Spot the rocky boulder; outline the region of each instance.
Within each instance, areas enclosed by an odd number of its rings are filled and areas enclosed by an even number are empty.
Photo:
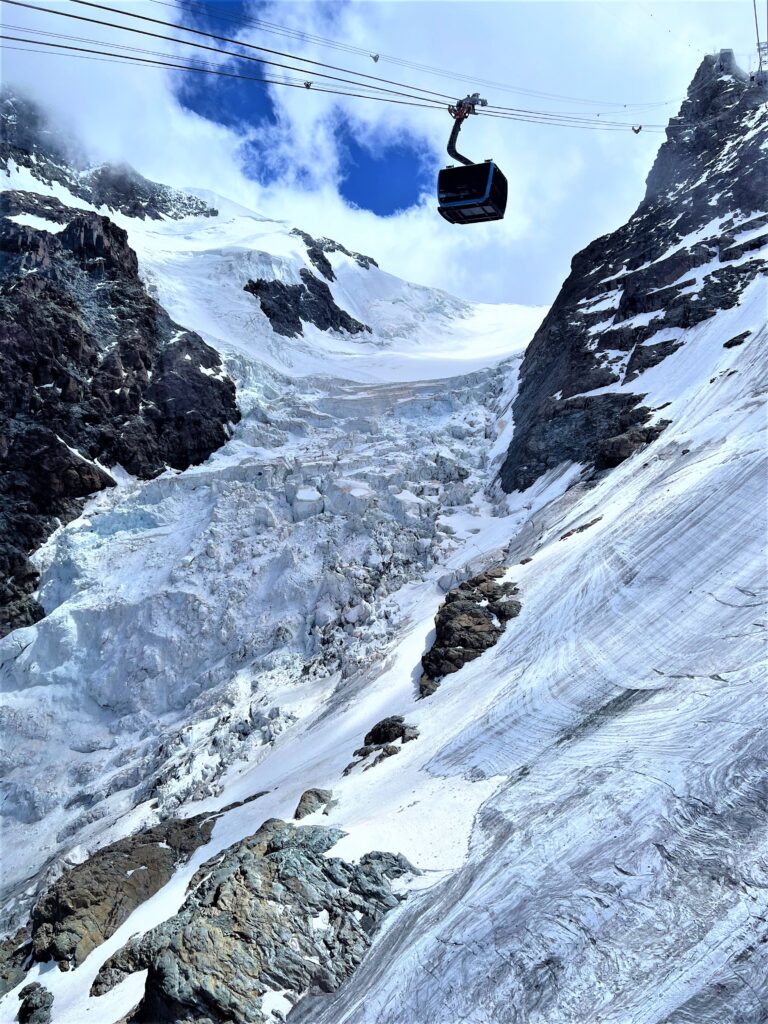
[[[331,790],[312,788],[304,792],[300,799],[294,814],[294,819],[299,820],[323,808],[327,811],[334,795]]]
[[[347,765],[343,773],[346,776],[359,766],[364,765],[363,771],[376,766],[391,756],[399,754],[402,744],[418,738],[419,734],[418,728],[405,722],[403,716],[395,715],[386,718],[375,724],[365,736],[363,746],[354,751],[354,760]],[[394,745],[400,740],[401,746]],[[368,760],[374,755],[372,760]]]
[[[374,725],[364,738],[364,745],[379,746],[396,742],[399,738],[404,744],[419,737],[419,731],[415,726],[407,725],[403,716],[395,715],[386,718]]]
[[[361,961],[382,918],[403,898],[392,893],[391,881],[413,870],[404,858],[388,853],[370,853],[354,865],[325,854],[345,833],[324,827],[297,827],[272,818],[253,835],[232,846],[202,866],[190,882],[187,898],[178,913],[140,938],[134,938],[103,965],[93,984],[92,995],[101,995],[135,971],[148,970],[145,994],[129,1020],[130,1024],[252,1024],[260,1024],[267,1019],[261,1000],[269,992],[287,993],[296,1002],[307,992],[334,992]]]
[[[513,583],[500,581],[506,572],[505,568],[496,568],[477,575],[449,591],[435,619],[436,634],[433,646],[422,657],[423,674],[419,686],[421,698],[435,693],[443,676],[454,673],[497,643],[508,621],[519,614],[522,605],[513,597],[519,592]]]
[[[51,1014],[54,998],[51,992],[40,983],[32,983],[23,987],[18,994],[21,1001],[17,1017],[19,1024],[50,1024],[52,1018]]]

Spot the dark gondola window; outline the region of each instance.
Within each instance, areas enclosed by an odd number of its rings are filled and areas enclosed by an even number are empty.
[[[507,182],[505,176],[491,160],[483,163],[446,168],[440,171],[438,177],[438,193],[439,211],[444,218],[452,223],[479,222],[502,219],[507,201]]]

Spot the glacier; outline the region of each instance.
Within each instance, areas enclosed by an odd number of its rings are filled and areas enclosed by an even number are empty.
[[[0,1002],[0,1022],[15,1020],[20,985],[39,980],[53,995],[55,1024],[118,1024],[142,998],[147,972],[136,972],[101,996],[89,994],[99,969],[131,939],[175,915],[197,870],[274,818],[288,821],[309,786],[333,791],[333,803],[302,820],[345,833],[328,853],[353,862],[374,850],[403,855],[419,871],[396,882],[404,902],[385,917],[356,973],[335,993],[270,991],[261,1000],[262,1019],[335,1024],[587,1024],[757,1024],[768,1019],[768,760],[765,741],[766,329],[765,263],[732,303],[698,322],[654,332],[651,311],[624,318],[621,328],[645,330],[641,345],[674,339],[675,348],[633,379],[590,387],[577,398],[640,393],[659,436],[604,473],[564,459],[524,488],[505,493],[497,480],[514,433],[521,360],[547,309],[475,305],[401,280],[342,251],[328,252],[333,300],[371,333],[333,334],[306,322],[299,338],[277,335],[244,284],[256,278],[295,284],[314,266],[290,224],[271,221],[211,193],[193,193],[219,215],[145,220],[98,208],[127,231],[147,290],[174,319],[216,349],[235,384],[242,418],[227,443],[200,465],[142,480],[109,466],[118,486],[95,494],[33,554],[45,618],[0,640],[5,746],[3,852],[7,926],[19,924],[42,887],[107,844],[169,817],[221,811],[208,841],[87,958],[69,971],[36,962]],[[519,587],[522,609],[494,646],[419,701],[420,658],[433,642],[435,612],[454,583],[497,565]],[[420,735],[369,771],[344,771],[372,725],[389,715],[404,715]],[[620,273],[578,303],[601,331],[613,324],[622,288]],[[88,208],[59,183],[44,184],[25,167],[14,167],[4,185]],[[766,236],[759,226],[735,232],[739,267],[766,256]],[[720,221],[667,245],[664,260],[718,236]],[[597,357],[626,378],[627,351],[606,349]],[[697,289],[721,262],[696,266]]]

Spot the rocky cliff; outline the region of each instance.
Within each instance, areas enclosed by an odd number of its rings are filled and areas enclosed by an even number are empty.
[[[80,146],[69,137],[63,127],[34,102],[10,90],[0,90],[0,170],[7,171],[10,164],[26,169],[32,178],[45,185],[59,185],[68,192],[89,204],[141,219],[179,218],[190,215],[216,217],[217,211],[195,196],[146,179],[128,165],[94,164]]]
[[[108,468],[117,465],[142,478],[155,477],[167,467],[182,469],[203,460],[228,439],[230,426],[239,420],[234,383],[223,373],[220,356],[197,335],[174,323],[163,308],[147,293],[125,230],[95,212],[72,208],[54,197],[16,190],[4,192],[0,204],[0,372],[3,382],[0,415],[0,635],[41,618],[42,609],[32,596],[38,576],[27,558],[59,523],[77,515],[85,496],[114,484]],[[1,168],[10,160],[27,160],[32,173],[42,181],[60,181],[75,195],[143,217],[180,208],[172,190],[157,186],[146,204],[143,197],[152,183],[131,181],[127,202],[99,189],[109,175],[103,167],[87,186],[71,166],[57,164],[63,152],[34,106],[6,99],[3,104]]]
[[[361,961],[384,915],[399,904],[390,884],[413,869],[403,857],[377,852],[364,855],[356,866],[326,854],[343,835],[339,830],[315,826],[299,828],[272,818],[255,833],[201,866],[190,882],[189,893],[179,913],[143,937],[131,941],[104,964],[94,982],[92,993],[100,996],[134,971],[149,970],[144,998],[129,1019],[132,1024],[227,1024],[231,1021],[261,1023],[274,1017],[265,1004],[264,995],[278,990],[286,1012],[306,991],[333,992]]]
[[[564,462],[592,464],[599,470],[614,466],[659,435],[666,422],[646,406],[639,376],[678,349],[684,330],[737,304],[747,285],[766,268],[765,256],[757,254],[768,233],[765,199],[768,189],[767,124],[763,115],[768,89],[739,71],[729,50],[703,60],[677,116],[668,123],[667,136],[648,177],[646,196],[627,223],[612,233],[598,238],[573,258],[571,272],[546,318],[525,353],[514,408],[515,432],[500,474],[505,491],[527,488],[544,472]]]

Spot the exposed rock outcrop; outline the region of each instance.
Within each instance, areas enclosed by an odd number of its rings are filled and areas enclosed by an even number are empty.
[[[748,330],[735,336],[724,342],[723,347],[727,349],[738,347],[744,343],[751,335],[751,331]]]
[[[51,992],[41,984],[36,982],[24,986],[19,993],[19,997],[22,1001],[18,1013],[19,1024],[50,1024],[51,1019],[51,1009],[53,1005],[54,998]]]
[[[28,927],[22,927],[13,933],[0,940],[0,996],[14,988],[25,976],[25,965],[29,959],[31,951],[30,933]]]
[[[562,534],[559,541],[564,541],[589,529],[602,520],[603,516],[597,516],[591,520],[577,527],[571,529]]]
[[[17,190],[9,190],[2,192],[0,200],[2,204],[1,209],[3,216],[15,217],[24,213],[42,218],[54,224],[66,224],[81,211],[74,210],[55,197],[39,195],[35,193]]]
[[[321,281],[305,268],[299,271],[302,283],[287,285],[281,281],[260,279],[248,282],[243,289],[258,298],[262,310],[269,320],[274,331],[285,336],[292,337],[303,335],[302,322],[311,323],[323,331],[331,330],[342,331],[352,334],[371,331],[370,327],[356,320],[337,305],[327,284]]]
[[[433,646],[422,657],[423,674],[419,685],[420,697],[428,697],[438,689],[440,678],[455,672],[496,644],[501,636],[508,621],[520,614],[521,604],[514,596],[519,592],[514,583],[500,581],[507,571],[503,568],[496,568],[477,575],[449,591],[435,618],[436,634]]]
[[[513,411],[516,429],[499,477],[505,491],[527,488],[543,473],[566,461],[593,464],[598,470],[615,466],[655,439],[668,423],[643,405],[644,395],[626,386],[679,349],[681,332],[737,303],[746,286],[767,267],[757,250],[768,238],[767,218],[761,211],[768,188],[768,158],[765,129],[759,125],[760,106],[768,99],[768,88],[738,71],[731,50],[703,60],[677,117],[673,118],[647,181],[647,193],[634,215],[618,230],[597,239],[574,257],[569,277],[524,355]]]
[[[370,853],[355,866],[325,853],[344,835],[339,830],[319,827],[297,827],[272,818],[253,835],[237,843],[202,866],[191,881],[186,900],[177,914],[141,937],[133,939],[103,965],[92,987],[92,995],[103,994],[133,971],[148,969],[145,995],[130,1019],[131,1024],[227,1024],[265,1021],[261,998],[269,991],[288,993],[294,1002],[309,991],[333,992],[360,962],[382,917],[402,899],[392,893],[391,881],[413,870],[403,857],[387,853]]]
[[[364,739],[364,745],[383,745],[401,740],[404,744],[419,737],[419,730],[414,726],[406,724],[403,716],[396,715],[387,717],[376,724],[366,735]]]
[[[302,794],[294,814],[294,819],[299,820],[323,808],[327,811],[334,795],[331,790],[313,788],[307,790]]]
[[[217,212],[197,197],[148,180],[128,165],[91,165],[86,154],[74,146],[61,127],[33,102],[8,90],[0,91],[0,171],[8,171],[11,164],[27,168],[35,178],[45,184],[56,183],[90,204],[141,219],[179,218],[187,216],[217,216]]]
[[[316,239],[307,233],[295,227],[291,233],[301,238],[307,248],[307,253],[310,260],[319,272],[329,281],[334,282],[336,278],[330,262],[327,257],[327,253],[340,252],[353,259],[362,269],[368,269],[372,266],[378,267],[378,263],[371,257],[346,249],[343,245],[328,238],[322,237]]]
[[[389,757],[396,755],[400,752],[401,747],[395,745],[399,740],[402,745],[418,738],[419,734],[418,728],[406,723],[403,716],[396,715],[387,717],[374,725],[364,738],[364,745],[353,752],[355,760],[345,767],[344,776],[349,774],[373,755],[374,759],[364,766],[364,770],[374,767]]]
[[[145,479],[156,475],[169,466],[180,469],[202,461],[229,438],[229,425],[239,419],[233,382],[223,373],[219,356],[194,333],[183,330],[147,293],[138,275],[138,261],[125,232],[106,217],[67,208],[61,203],[16,192],[3,196],[0,224],[0,373],[4,384],[0,401],[0,541],[0,635],[41,618],[43,610],[30,598],[38,578],[27,558],[57,524],[78,514],[85,496],[114,484],[105,467],[117,464]],[[7,218],[18,212],[35,212],[67,225],[56,234],[14,222]]]
[[[39,961],[56,960],[62,967],[77,966],[121,925],[136,908],[168,882],[177,866],[187,860],[196,849],[210,839],[216,815],[207,815],[188,819],[167,821],[96,851],[89,859],[65,872],[43,895],[32,911],[32,957]]]

